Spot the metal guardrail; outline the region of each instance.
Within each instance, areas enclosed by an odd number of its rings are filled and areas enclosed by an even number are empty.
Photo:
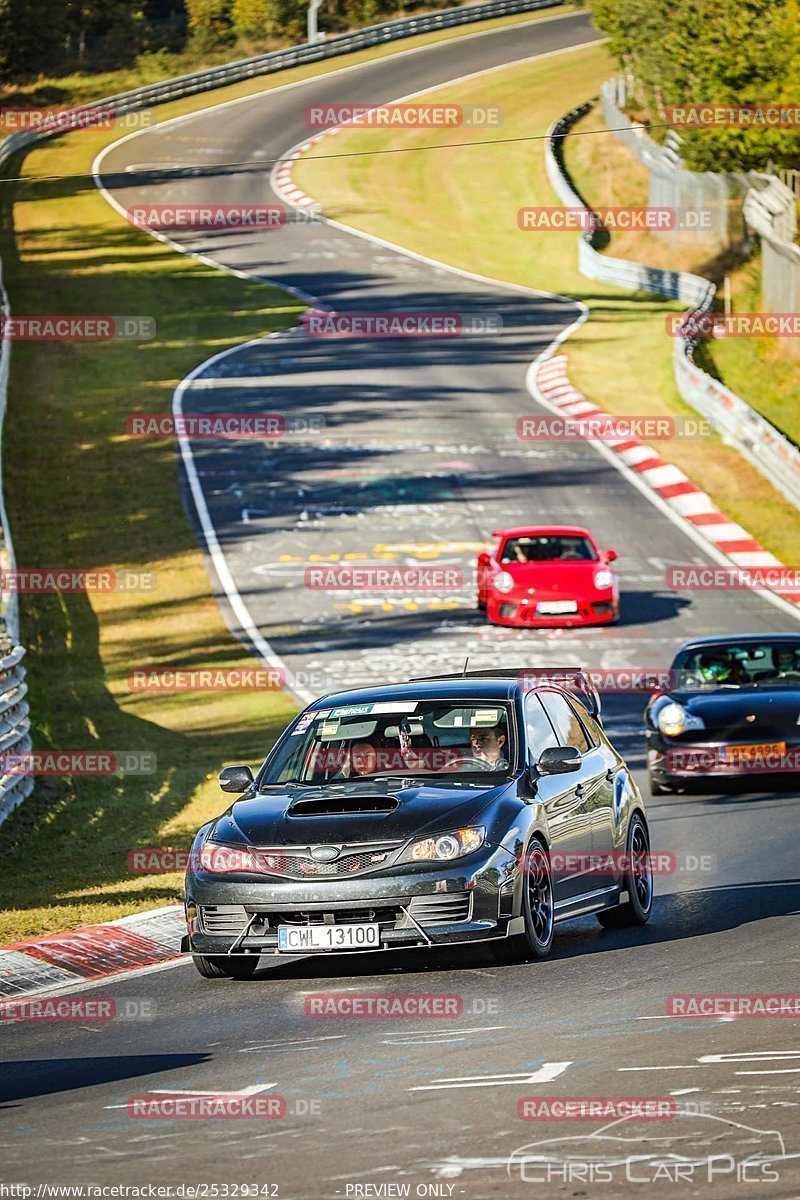
[[[35,129],[19,130],[0,141],[0,169],[19,152],[32,145],[65,132],[95,125],[105,113],[122,114],[300,65],[320,61],[362,49],[437,30],[562,5],[565,0],[490,0],[434,13],[386,22],[319,42],[276,51],[117,94],[74,109],[70,117]],[[0,755],[13,751],[22,754],[30,750],[28,707],[24,699],[27,689],[22,661],[25,650],[17,644],[19,637],[17,599],[15,591],[4,596],[0,590],[0,641],[15,647],[0,662]],[[13,547],[2,495],[2,427],[6,407],[10,357],[10,342],[0,337],[0,570],[14,569]],[[0,757],[0,822],[33,791],[33,778],[12,772],[4,774],[3,761]],[[8,299],[2,284],[2,266],[0,262],[0,313],[9,315]]]
[[[7,755],[24,755],[31,751],[29,709],[26,701],[27,687],[25,672],[22,662],[25,651],[23,647],[17,645],[12,651],[0,660],[0,823],[29,795],[33,788],[33,780],[30,775],[19,773],[8,759]]]
[[[693,359],[699,338],[676,336],[674,340],[673,367],[678,390],[685,401],[708,420],[710,424],[796,506],[800,508],[800,450],[774,426],[729,389],[702,370]],[[595,247],[596,231],[580,234],[578,265],[580,272],[587,277],[622,288],[647,292],[686,303],[691,313],[706,314],[712,310],[716,292],[715,284],[706,278],[686,272],[666,270],[601,254]],[[573,109],[551,125],[545,142],[545,162],[548,179],[562,204],[590,211],[573,187],[563,162],[563,139],[573,125],[593,107],[593,102],[588,102]]]
[[[33,778],[7,769],[6,754],[23,754],[30,750],[28,707],[26,700],[27,687],[22,659],[26,651],[18,643],[19,635],[16,591],[5,595],[0,589],[0,645],[3,656],[0,660],[0,823],[29,795],[33,787]],[[4,502],[0,474],[0,572],[14,569],[15,562],[8,520]],[[2,452],[2,432],[6,405],[11,343],[0,337],[0,463]],[[8,301],[0,272],[0,313],[8,315]]]

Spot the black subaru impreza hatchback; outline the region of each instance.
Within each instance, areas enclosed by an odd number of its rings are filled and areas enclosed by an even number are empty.
[[[249,766],[227,767],[219,777],[223,790],[242,794],[225,813],[201,828],[194,842],[186,878],[187,933],[183,945],[204,978],[249,978],[263,956],[351,953],[491,940],[500,957],[543,958],[550,951],[556,922],[594,912],[604,927],[646,923],[654,901],[646,808],[629,768],[603,732],[597,695],[571,668],[561,687],[552,669],[543,676],[526,670],[472,673],[327,695],[304,710],[283,733],[254,778]]]

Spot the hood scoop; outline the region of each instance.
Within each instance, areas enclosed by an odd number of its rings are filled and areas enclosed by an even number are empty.
[[[286,812],[289,817],[300,817],[367,814],[388,814],[396,810],[400,802],[397,798],[385,795],[340,795],[296,800]]]

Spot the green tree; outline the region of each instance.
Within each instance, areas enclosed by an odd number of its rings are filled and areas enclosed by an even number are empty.
[[[66,30],[66,7],[62,0],[0,0],[0,78],[11,81],[25,80],[40,73],[48,73],[60,62]]]
[[[201,53],[232,41],[233,36],[232,21],[232,0],[185,0],[190,33],[194,47]]]
[[[610,49],[622,68],[635,76],[641,86],[654,124],[662,124],[667,106],[702,104],[735,106],[783,102],[796,103],[800,94],[800,14],[796,0],[590,0],[595,24],[609,36]],[[797,160],[800,143],[798,132],[790,128],[716,128],[683,130],[682,156],[689,167],[700,170],[732,171],[763,167],[771,160],[789,165]]]

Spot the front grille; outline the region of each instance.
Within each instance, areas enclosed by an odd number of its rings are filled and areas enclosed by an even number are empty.
[[[339,857],[330,862],[320,862],[311,857],[310,849],[299,852],[295,849],[288,851],[277,849],[254,849],[252,853],[262,871],[275,876],[296,879],[321,878],[333,878],[358,874],[382,866],[390,857],[400,843],[348,848],[342,847]]]
[[[390,906],[386,905],[336,910],[327,913],[302,910],[269,914],[268,918],[271,929],[283,924],[294,925],[319,925],[329,923],[324,919],[329,916],[335,925],[359,923],[375,923],[393,926],[402,914],[399,906]]]
[[[249,919],[249,915],[243,906],[237,905],[220,905],[218,906],[200,906],[200,916],[203,929],[211,935],[236,937],[242,931]]]
[[[409,907],[410,915],[422,926],[450,924],[468,921],[470,917],[471,893],[442,893],[424,896],[414,896]]]

